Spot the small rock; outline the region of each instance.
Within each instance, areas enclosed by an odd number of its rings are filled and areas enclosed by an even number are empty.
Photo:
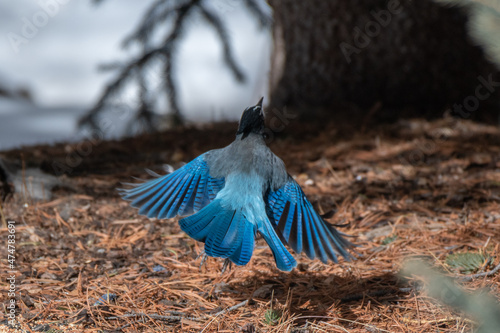
[[[229,292],[233,290],[228,286],[230,285],[224,282],[221,282],[216,284],[215,283],[214,294],[217,294],[215,295],[225,292]]]
[[[112,302],[112,301],[116,300],[117,296],[117,295],[112,293],[108,293],[103,295],[92,305],[95,306],[103,305],[106,303]]]
[[[45,332],[49,330],[50,328],[51,327],[47,324],[41,324],[36,326],[32,329],[35,331],[40,332]]]
[[[306,187],[307,186],[311,186],[314,185],[314,180],[311,179],[307,179],[305,182]]]
[[[156,264],[153,268],[153,272],[157,273],[162,272],[166,272],[167,270],[162,266],[157,264],[157,266]]]
[[[52,273],[46,273],[48,272],[44,273],[41,276],[42,279],[54,280],[58,280],[57,276],[56,275]]]
[[[254,324],[250,323],[248,323],[241,327],[240,332],[243,333],[255,333],[256,331]]]
[[[264,285],[259,288],[254,292],[252,297],[255,298],[268,298],[271,294],[274,285],[270,284],[265,284],[267,285]]]

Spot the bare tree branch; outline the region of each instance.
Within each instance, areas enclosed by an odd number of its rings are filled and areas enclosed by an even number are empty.
[[[201,13],[203,18],[214,28],[218,35],[223,45],[224,60],[233,73],[238,82],[245,82],[245,77],[241,69],[239,69],[234,58],[232,54],[232,50],[227,32],[227,29],[222,21],[218,16],[211,12],[205,7],[200,7]]]
[[[169,124],[175,126],[183,123],[184,118],[178,103],[178,95],[174,72],[176,63],[175,59],[178,43],[182,39],[184,30],[189,22],[188,18],[197,12],[215,31],[222,45],[224,61],[238,82],[245,82],[245,75],[235,59],[227,28],[224,22],[218,14],[209,9],[209,0],[156,0],[145,13],[141,22],[136,30],[123,41],[123,47],[130,47],[134,42],[142,47],[142,51],[138,57],[125,64],[115,63],[102,67],[108,70],[114,70],[118,72],[117,76],[108,84],[94,106],[79,122],[79,126],[89,126],[93,128],[99,128],[98,116],[107,108],[111,100],[124,91],[126,85],[133,83],[138,87],[138,101],[136,114],[126,128],[129,133],[143,124],[147,130],[154,130],[159,122],[156,118],[154,98],[152,98],[146,69],[158,66],[161,72],[162,90],[166,95],[169,107]],[[243,0],[246,6],[251,14],[256,17],[261,26],[267,27],[270,23],[270,18],[259,5],[257,0]],[[159,30],[166,25],[172,27],[160,43],[155,42]],[[95,4],[101,4],[105,0],[91,0]],[[157,64],[157,60],[161,60],[161,64]]]
[[[256,0],[244,0],[246,6],[251,14],[258,19],[261,26],[265,28],[267,28],[271,26],[272,20],[271,16],[265,13],[261,8]]]

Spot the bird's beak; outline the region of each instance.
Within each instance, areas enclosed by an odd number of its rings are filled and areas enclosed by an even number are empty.
[[[261,98],[257,104],[256,103],[255,107],[259,107],[260,109],[260,114],[263,118],[264,114],[263,105],[263,98],[265,97],[261,97]]]
[[[263,102],[263,98],[265,97],[261,97],[261,98],[257,104],[256,103],[256,108],[258,106],[262,109]]]

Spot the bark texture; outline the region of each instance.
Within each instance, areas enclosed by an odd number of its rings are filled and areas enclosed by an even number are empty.
[[[469,117],[485,121],[498,121],[499,97],[500,86],[493,87],[492,91],[481,89],[482,97],[489,93],[487,98],[475,99],[477,86],[482,84],[481,77],[499,82],[498,69],[486,60],[482,50],[471,43],[466,30],[467,17],[464,11],[458,8],[445,8],[429,0],[410,1],[380,0],[311,0],[307,1],[285,0],[269,0],[274,10],[274,28],[275,47],[272,58],[271,87],[271,106],[278,108],[289,107],[299,109],[302,113],[318,115],[323,109],[329,112],[343,112],[339,105],[355,105],[362,113],[371,111],[379,118],[397,119],[403,116],[423,116],[429,118],[440,117],[448,107],[452,110],[461,105],[465,113],[458,116]]]

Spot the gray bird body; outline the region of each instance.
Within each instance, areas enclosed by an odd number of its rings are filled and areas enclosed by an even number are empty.
[[[297,253],[303,252],[311,259],[318,258],[325,263],[329,260],[336,262],[338,253],[348,259],[351,255],[345,250],[352,245],[316,212],[300,187],[288,174],[282,161],[267,146],[264,139],[264,115],[261,100],[257,105],[246,109],[241,118],[235,141],[223,148],[212,150],[203,154],[174,172],[123,191],[124,198],[131,201],[132,206],[140,208],[139,213],[149,217],[170,218],[177,216],[187,216],[179,221],[181,229],[193,238],[205,243],[205,253],[209,256],[226,258],[238,265],[245,265],[250,261],[254,247],[254,241],[257,234],[262,235],[272,251],[278,268],[288,272],[298,264],[285,246],[289,246]]]
[[[215,178],[228,177],[231,173],[246,174],[251,174],[253,171],[267,183],[267,188],[262,189],[265,191],[269,188],[275,190],[279,188],[287,181],[288,175],[283,161],[272,152],[266,144],[262,135],[252,133],[243,140],[240,139],[241,135],[240,133],[234,142],[224,148],[210,151],[204,156],[205,160],[209,167],[211,177]]]

